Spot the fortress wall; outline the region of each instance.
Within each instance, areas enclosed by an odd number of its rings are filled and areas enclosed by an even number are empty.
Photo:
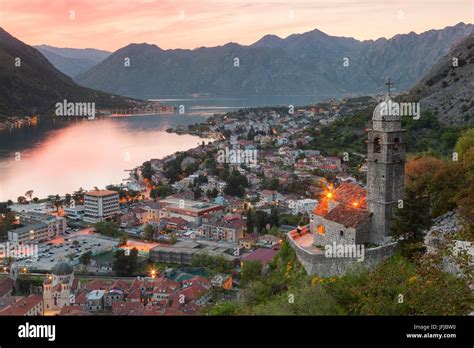
[[[309,275],[316,275],[324,277],[343,275],[345,273],[350,269],[360,267],[370,268],[379,263],[383,260],[393,255],[397,243],[392,243],[373,248],[366,248],[364,251],[364,260],[359,262],[358,262],[356,258],[348,258],[326,257],[324,253],[320,254],[312,254],[295,244],[291,238],[287,236],[288,241],[294,250],[299,260],[302,264],[304,268]]]

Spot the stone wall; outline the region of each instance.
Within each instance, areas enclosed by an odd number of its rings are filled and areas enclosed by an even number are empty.
[[[369,268],[379,263],[383,260],[393,255],[397,243],[393,243],[373,248],[365,248],[364,260],[359,262],[354,258],[327,258],[324,253],[320,254],[313,254],[294,243],[291,237],[287,236],[287,239],[294,250],[299,260],[302,264],[304,268],[309,275],[316,275],[324,277],[335,276],[342,275],[352,268],[362,267]]]

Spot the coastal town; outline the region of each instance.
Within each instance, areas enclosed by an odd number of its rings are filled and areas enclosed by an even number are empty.
[[[342,183],[358,186],[357,174],[366,172],[363,162],[351,171],[347,162],[340,156],[326,155],[311,147],[315,125],[328,125],[343,114],[351,114],[366,106],[362,103],[348,104],[331,100],[319,105],[303,108],[275,108],[242,110],[210,117],[205,123],[167,131],[198,133],[204,139],[214,139],[195,148],[159,159],[151,159],[131,171],[125,184],[87,191],[81,190],[65,196],[51,196],[44,201],[33,197],[33,192],[28,192],[16,202],[6,202],[10,214],[3,214],[3,219],[11,218],[7,239],[3,244],[3,279],[0,284],[0,314],[84,315],[98,313],[122,315],[156,315],[197,314],[207,305],[223,299],[239,297],[239,283],[245,263],[255,263],[264,270],[279,251],[286,233],[308,223],[310,215],[317,205],[320,196]],[[23,289],[19,290],[15,283],[21,281]],[[134,257],[130,265],[123,260]],[[117,253],[122,256],[122,263],[118,262]]]
[[[202,139],[197,147],[161,158],[153,158],[130,170],[122,184],[77,191],[64,195],[53,195],[39,200],[31,189],[14,202],[10,200],[0,205],[3,237],[0,282],[0,315],[203,315],[230,304],[232,309],[245,295],[248,301],[248,285],[277,270],[285,282],[306,273],[314,284],[341,277],[356,264],[374,267],[393,255],[397,244],[388,236],[389,218],[396,212],[392,207],[402,196],[406,142],[400,119],[395,127],[384,119],[381,105],[390,99],[380,97],[331,100],[305,107],[273,107],[238,110],[210,117],[204,122],[166,131],[197,135]],[[373,129],[362,129],[366,141],[359,147],[350,145],[334,150],[321,142],[333,124],[372,111]],[[387,164],[400,173],[376,185],[385,176]],[[427,247],[438,250],[436,238]],[[381,144],[380,138],[389,136],[389,143]],[[472,253],[470,245],[460,246]],[[382,197],[382,204],[373,197]]]

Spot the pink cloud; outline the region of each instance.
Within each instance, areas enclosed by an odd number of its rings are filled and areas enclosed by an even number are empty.
[[[0,22],[3,28],[20,39],[30,44],[48,44],[61,47],[91,47],[110,50],[115,50],[132,42],[144,42],[153,43],[163,48],[190,48],[220,45],[230,41],[246,44],[251,44],[267,34],[275,34],[283,37],[317,28],[331,35],[352,36],[361,39],[375,39],[382,36],[387,37],[411,31],[420,32],[434,28],[440,28],[460,22],[472,22],[473,10],[471,0],[436,1],[412,0],[386,2],[373,0],[360,1],[354,0],[337,1],[299,0],[288,1],[272,0],[247,1],[235,0],[189,0],[183,1],[161,0],[0,0]]]

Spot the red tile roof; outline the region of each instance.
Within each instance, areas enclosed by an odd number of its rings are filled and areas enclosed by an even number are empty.
[[[0,297],[1,297],[5,296],[11,292],[14,286],[14,282],[11,278],[7,278],[5,279],[0,281]]]
[[[4,310],[0,311],[0,315],[5,315],[22,316],[26,315],[28,311],[35,307],[39,304],[43,302],[43,297],[38,294],[33,294],[18,301],[5,308]]]
[[[252,261],[257,260],[261,262],[264,265],[268,264],[278,252],[278,250],[271,249],[265,248],[259,248],[242,258],[242,261]]]
[[[349,182],[344,182],[334,190],[334,200],[347,205],[351,205],[355,202],[357,202],[359,208],[366,209],[366,190],[358,184]]]
[[[110,190],[97,190],[95,191],[88,191],[86,194],[86,195],[100,197],[108,196],[118,194],[118,192]]]
[[[328,220],[333,221],[345,226],[355,228],[360,224],[365,221],[370,217],[371,213],[366,210],[353,207],[347,205],[339,204],[327,214],[325,218]]]
[[[75,305],[71,306],[64,306],[61,310],[59,314],[61,316],[79,316],[92,315],[89,312],[80,306],[78,305]]]

